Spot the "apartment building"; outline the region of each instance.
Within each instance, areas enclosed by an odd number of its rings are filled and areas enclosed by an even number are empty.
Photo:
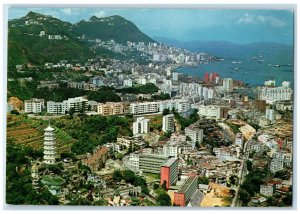
[[[34,99],[26,100],[24,102],[24,107],[25,113],[39,113],[43,111],[41,110],[43,110],[45,106],[44,103],[44,99],[40,99],[32,98]]]
[[[150,132],[150,120],[148,119],[143,118],[145,117],[138,117],[136,121],[134,122],[133,123],[133,134],[136,135],[142,134],[146,134]]]
[[[174,192],[174,200],[173,204],[177,206],[183,206],[183,207],[187,205],[191,198],[197,190],[198,188],[198,176],[194,175],[190,176],[189,176],[183,184],[178,190],[179,191]]]
[[[141,154],[139,157],[139,170],[141,170],[143,172],[149,173],[160,174],[161,168],[164,162],[165,163],[168,158],[162,155],[152,154]]]
[[[107,116],[108,115],[117,115],[124,114],[124,106],[122,102],[108,102],[106,103],[98,103],[97,108],[97,112],[101,115]]]
[[[162,129],[164,132],[174,132],[175,128],[174,114],[170,114],[163,116],[163,120]]]
[[[166,186],[166,188],[169,189],[169,187],[177,182],[178,178],[179,171],[178,166],[178,159],[176,158],[172,158],[168,160],[161,166],[161,174],[160,183],[162,186],[165,182]]]
[[[202,143],[203,139],[203,129],[198,128],[191,126],[185,128],[185,135],[190,137],[193,143],[197,142]]]

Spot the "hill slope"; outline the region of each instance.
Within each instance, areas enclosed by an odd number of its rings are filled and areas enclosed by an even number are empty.
[[[81,35],[85,34],[87,39],[93,39],[98,38],[105,41],[112,39],[119,43],[126,43],[127,41],[138,42],[153,42],[154,40],[144,34],[131,22],[119,16],[114,16],[103,18],[91,17],[89,21],[82,21],[76,24],[72,24],[53,17],[40,14],[39,13],[29,12],[26,16],[16,19],[10,20],[8,24],[8,64],[10,68],[15,68],[15,65],[29,63],[38,65],[47,62],[57,62],[60,60],[72,60],[78,62],[82,62],[96,54],[102,55],[102,53],[95,53],[90,50],[91,43],[86,40],[78,39]],[[103,50],[104,56],[107,52],[107,50]]]
[[[28,62],[34,64],[40,64],[46,62],[52,62],[64,59],[76,59],[80,60],[84,58],[89,51],[84,43],[81,42],[76,39],[77,35],[74,33],[72,24],[67,22],[62,21],[53,17],[31,12],[29,12],[26,16],[9,21],[8,42],[8,62],[9,66],[15,66],[15,64],[22,64]],[[59,35],[61,39],[49,39],[49,35]],[[39,34],[44,31],[45,35]]]
[[[74,26],[74,30],[77,34],[84,35],[91,39],[100,39],[105,41],[113,39],[115,42],[124,44],[128,41],[135,42],[153,42],[155,41],[143,33],[131,22],[127,20],[120,16],[115,15],[113,16],[101,18],[97,18],[96,16],[92,16],[88,21],[81,21]]]

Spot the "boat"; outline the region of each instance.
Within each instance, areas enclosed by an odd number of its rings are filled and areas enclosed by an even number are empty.
[[[263,60],[258,60],[259,63],[261,63],[265,60],[261,59]]]
[[[238,63],[234,61],[231,63],[235,64]]]
[[[273,65],[276,67],[280,67],[280,65],[276,64],[278,65]]]

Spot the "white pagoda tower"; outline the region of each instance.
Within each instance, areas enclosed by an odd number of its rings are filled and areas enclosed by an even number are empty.
[[[50,123],[49,126],[45,129],[43,130],[45,131],[44,136],[44,163],[49,164],[53,164],[55,163],[56,151],[55,135],[54,131],[55,129],[50,126]]]

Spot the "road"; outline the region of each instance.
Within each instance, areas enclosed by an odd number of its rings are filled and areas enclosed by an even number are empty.
[[[244,155],[241,166],[241,169],[239,173],[239,182],[234,199],[232,200],[231,207],[236,207],[240,206],[239,195],[240,187],[243,182],[244,182],[245,178],[246,175],[248,174],[247,165],[246,163],[249,157],[249,147],[252,141],[252,139],[255,134],[252,134],[248,140],[244,145],[244,149],[243,151]]]

